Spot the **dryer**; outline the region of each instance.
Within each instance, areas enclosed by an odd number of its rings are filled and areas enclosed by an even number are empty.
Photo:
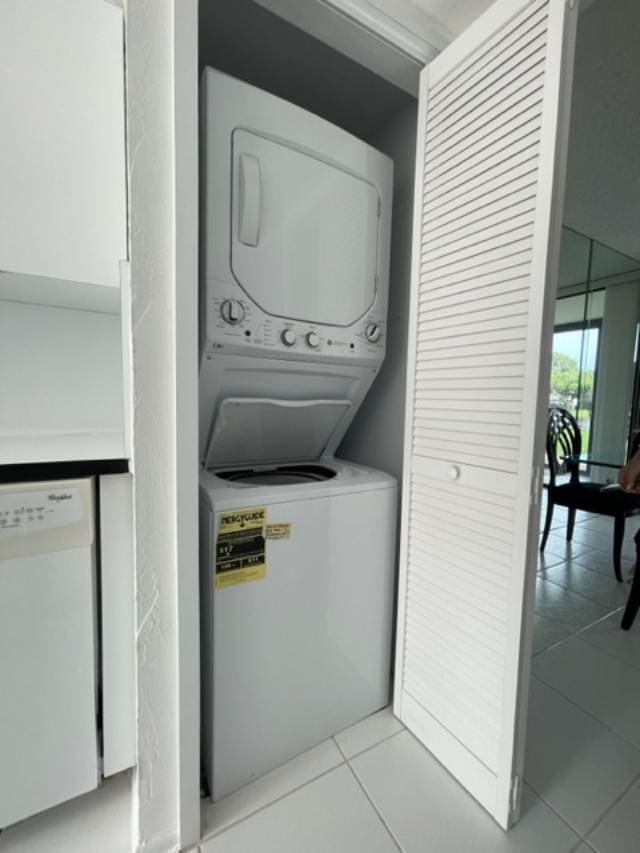
[[[393,167],[392,160],[360,140],[307,111],[208,67],[203,74],[202,98],[203,200],[203,285],[201,289],[200,446],[204,467],[257,462],[296,462],[333,454],[380,368],[385,354]]]
[[[395,552],[396,484],[391,476],[332,458],[379,369],[385,355],[392,184],[392,161],[365,143],[303,109],[209,68],[203,76],[203,262],[200,382],[202,679],[203,760],[213,799],[220,798],[388,703]]]

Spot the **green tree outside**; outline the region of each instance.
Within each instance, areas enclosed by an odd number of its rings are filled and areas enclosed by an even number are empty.
[[[552,403],[563,407],[576,414],[579,421],[584,418],[588,419],[592,408],[594,381],[594,370],[583,370],[581,382],[579,364],[575,359],[561,352],[554,352],[552,359],[551,381]]]

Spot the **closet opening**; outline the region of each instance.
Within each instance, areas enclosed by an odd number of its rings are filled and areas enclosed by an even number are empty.
[[[390,705],[398,549],[399,493],[402,471],[417,104],[415,97],[250,0],[200,1],[199,11],[201,268],[200,272],[201,612],[203,777],[207,796],[202,802],[204,831],[222,827],[236,791],[348,726]],[[229,191],[228,207],[214,210],[213,195]],[[228,178],[218,172],[215,158],[230,158]]]

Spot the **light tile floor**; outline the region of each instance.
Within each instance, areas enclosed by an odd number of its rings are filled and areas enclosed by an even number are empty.
[[[579,513],[572,546],[565,543],[566,512],[557,509],[551,538],[539,566],[525,786],[521,822],[509,833],[504,833],[397,720],[387,708],[215,804],[203,800],[203,837],[200,853],[492,853],[631,853],[640,850],[640,620],[629,633],[618,628],[629,585],[615,582],[611,560],[612,521]],[[630,576],[634,554],[632,536],[640,522],[629,520],[624,550],[624,575]]]

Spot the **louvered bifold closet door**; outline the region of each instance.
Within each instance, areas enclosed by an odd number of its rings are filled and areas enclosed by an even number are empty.
[[[570,81],[577,10],[564,0],[500,0],[423,71],[421,80],[410,329],[399,608],[394,711],[505,828],[517,818],[527,690],[538,511],[531,498],[532,476],[541,460],[546,415],[552,306],[555,292]]]

